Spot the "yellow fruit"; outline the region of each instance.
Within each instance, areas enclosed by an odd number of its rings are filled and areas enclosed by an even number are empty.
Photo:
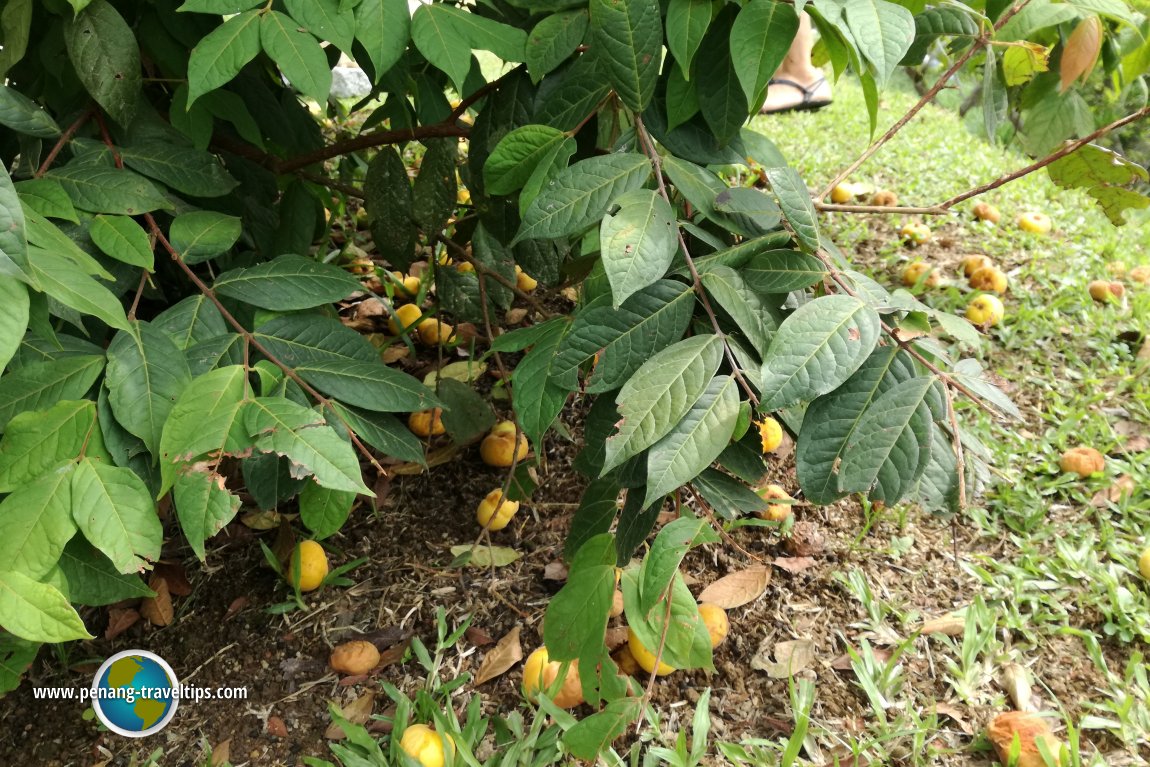
[[[370,642],[361,640],[353,640],[339,645],[332,650],[329,661],[330,667],[338,673],[349,675],[360,675],[369,673],[380,661],[380,654],[376,647]]]
[[[1059,460],[1060,470],[1064,473],[1074,473],[1083,478],[1095,473],[1103,471],[1105,467],[1105,457],[1100,452],[1093,448],[1080,446],[1064,451]]]
[[[1089,283],[1088,288],[1089,294],[1094,301],[1101,303],[1107,303],[1112,301],[1119,300],[1125,295],[1125,286],[1118,282],[1110,282],[1103,280],[1095,280]]]
[[[783,431],[781,426],[776,419],[770,416],[766,416],[756,422],[761,441],[761,450],[764,454],[773,452],[781,445],[783,438]]]
[[[871,205],[876,206],[890,207],[898,205],[898,197],[894,192],[887,190],[880,190],[873,195],[870,201]]]
[[[710,636],[712,649],[719,646],[728,635],[730,626],[728,617],[725,611],[717,605],[706,603],[701,603],[698,608]]]
[[[510,421],[504,421],[497,424],[483,440],[480,447],[480,454],[482,459],[487,465],[500,468],[509,467],[514,463],[525,459],[529,450],[529,445],[525,436],[521,432],[517,445],[515,424]]]
[[[405,729],[400,741],[400,747],[409,756],[419,762],[422,767],[443,767],[454,754],[455,747],[454,742],[450,735],[439,733],[427,725],[421,724],[412,724]]]
[[[412,304],[406,304],[396,308],[394,313],[388,322],[388,327],[392,334],[398,335],[406,328],[410,328],[416,324],[422,315],[420,308]]]
[[[471,200],[471,196],[468,189],[462,187],[457,190],[457,204],[462,205],[470,204]]]
[[[1138,565],[1139,571],[1143,578],[1150,580],[1150,547],[1146,547],[1140,555]]]
[[[907,266],[902,275],[902,282],[905,287],[913,287],[918,284],[921,278],[925,287],[937,287],[939,283],[939,276],[937,271],[929,264],[923,261],[916,261]]]
[[[298,571],[298,580],[295,584],[301,592],[308,592],[313,591],[319,587],[329,572],[329,563],[323,547],[315,541],[307,540],[299,543],[292,554],[287,573],[289,580],[295,578]]]
[[[1028,212],[1019,215],[1017,221],[1018,226],[1024,231],[1031,233],[1044,234],[1049,232],[1052,227],[1052,222],[1049,216],[1038,212]]]
[[[417,331],[420,341],[427,346],[443,345],[448,343],[454,333],[454,327],[437,319],[428,319],[422,321],[417,327]]]
[[[501,488],[493,489],[477,506],[477,520],[480,526],[492,531],[504,529],[518,511],[520,505],[518,501],[504,500]]]
[[[965,315],[967,319],[976,325],[990,327],[997,325],[1005,317],[1005,309],[1000,299],[993,295],[987,294],[981,294],[976,297],[968,304]]]
[[[624,644],[612,656],[619,669],[620,673],[626,676],[630,676],[638,673],[640,669],[628,646]]]
[[[905,225],[899,230],[899,235],[908,246],[914,247],[929,241],[931,237],[931,230],[924,224],[914,222]]]
[[[1054,758],[1056,765],[1060,763],[1061,742],[1054,736],[1047,721],[1035,714],[1013,711],[999,715],[992,720],[987,729],[987,736],[995,748],[999,761],[1004,765],[1008,765],[1014,742],[1017,737],[1019,748],[1017,760],[1012,764],[1016,767],[1045,767],[1045,762],[1037,745],[1038,741],[1043,741],[1049,751]]]
[[[1150,266],[1143,265],[1131,269],[1127,275],[1131,281],[1144,285],[1150,285]]]
[[[990,291],[1001,294],[1006,292],[1008,285],[1007,275],[996,267],[992,266],[985,266],[976,270],[969,278],[969,286],[975,290]]]
[[[416,435],[423,438],[445,434],[445,428],[441,420],[442,408],[436,408],[432,410],[421,411],[410,414],[408,421],[409,429]]]
[[[634,632],[628,628],[628,647],[632,656],[641,668],[648,673],[657,676],[669,675],[676,669],[664,662],[660,661],[656,669],[656,656],[644,646]]]
[[[519,290],[526,292],[532,292],[538,285],[537,280],[528,275],[517,265],[516,268],[516,284]]]
[[[977,219],[995,224],[999,222],[1001,215],[999,209],[994,206],[984,202],[979,202],[974,205],[972,210],[974,215]]]
[[[976,255],[965,256],[962,262],[963,273],[965,277],[969,278],[978,270],[984,267],[994,267],[993,261],[988,257],[984,255]]]
[[[765,500],[770,501],[774,500],[785,501],[785,503],[775,503],[769,504],[766,510],[758,512],[758,516],[762,519],[777,522],[782,522],[792,514],[791,497],[782,487],[776,484],[769,484],[756,490],[757,494]]]
[[[463,273],[473,273],[475,270],[471,262],[464,261],[457,264],[456,268],[458,272]]]
[[[854,185],[847,183],[843,183],[835,186],[831,191],[830,196],[832,203],[839,204],[843,204],[851,202],[856,197]]]
[[[546,647],[541,646],[530,654],[524,664],[523,691],[526,698],[533,703],[537,701],[540,692],[546,693],[552,689],[559,676],[563,664],[557,661],[551,661]],[[584,700],[578,673],[578,662],[574,661],[569,664],[561,685],[552,698],[553,702],[561,708],[572,708],[581,704]]]
[[[609,612],[609,617],[617,617],[623,614],[625,609],[623,595],[619,589],[615,589],[611,608]]]

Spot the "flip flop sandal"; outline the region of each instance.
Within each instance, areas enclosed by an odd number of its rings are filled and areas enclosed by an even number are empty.
[[[796,104],[774,109],[762,108],[759,114],[775,114],[793,111],[812,111],[820,109],[830,104],[832,100],[828,99],[815,100],[814,95],[826,81],[824,77],[820,78],[808,86],[804,86],[792,80],[783,78],[772,78],[767,86],[784,85],[797,89],[802,95],[802,100]]]

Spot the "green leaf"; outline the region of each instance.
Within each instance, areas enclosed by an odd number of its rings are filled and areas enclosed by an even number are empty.
[[[571,562],[567,581],[549,603],[544,624],[544,644],[551,659],[559,661],[574,661],[589,648],[603,643],[615,585],[615,561],[614,536],[603,534],[592,538],[580,547]]]
[[[859,299],[843,295],[831,295],[817,298],[805,304],[788,317],[779,328],[763,361],[761,383],[763,395],[761,409],[772,412],[814,399],[835,389],[848,379],[868,357],[876,345],[880,332],[880,320],[875,310]]]
[[[245,427],[253,438],[258,449],[287,457],[292,462],[293,474],[308,473],[321,485],[333,489],[354,492],[375,497],[363,483],[356,454],[349,443],[340,438],[316,411],[279,397],[262,397],[245,403],[242,411]]]
[[[97,215],[89,227],[89,235],[100,250],[107,255],[126,264],[143,268],[150,272],[154,270],[154,257],[148,235],[133,219],[123,216],[115,216]]]
[[[137,575],[118,573],[110,560],[84,540],[83,536],[75,536],[66,546],[59,561],[59,565],[69,584],[69,598],[73,603],[89,606],[102,606],[126,600],[156,596]]]
[[[398,268],[405,269],[414,261],[415,244],[418,233],[413,212],[412,187],[405,165],[395,147],[382,147],[369,163],[364,186],[364,200],[369,219],[374,242],[379,255]]]
[[[418,7],[412,17],[412,38],[417,49],[436,67],[447,73],[459,91],[463,91],[464,82],[471,67],[471,49],[489,50],[504,61],[524,62],[527,36],[523,30],[444,4],[425,4]]]
[[[340,530],[347,520],[356,497],[355,493],[322,487],[314,482],[307,482],[300,494],[299,499],[300,519],[318,541],[334,534]]]
[[[185,356],[166,333],[146,322],[133,321],[129,330],[122,331],[115,336],[108,348],[107,384],[109,391],[109,400],[116,418],[129,432],[141,439],[153,455],[158,455],[164,425],[177,399],[191,380]]]
[[[628,489],[623,507],[619,514],[619,519],[616,531],[616,565],[623,568],[629,563],[637,549],[646,539],[653,529],[663,506],[662,502],[643,508],[641,504],[642,496],[641,488]]]
[[[21,282],[5,279],[0,281],[0,372],[2,372],[17,351],[28,327],[29,321],[30,299],[27,287]]]
[[[513,405],[522,429],[532,443],[540,444],[544,434],[561,410],[572,387],[565,386],[563,381],[551,380],[557,359],[556,352],[571,326],[565,322],[551,325],[548,334],[540,338],[517,365],[511,375]]]
[[[923,510],[934,513],[944,512],[955,513],[959,510],[958,503],[958,483],[957,460],[950,436],[941,428],[937,426],[931,429],[932,441],[930,452],[930,459],[923,473],[915,494],[915,499]]]
[[[412,216],[429,239],[438,237],[446,225],[455,208],[458,190],[458,184],[456,175],[457,143],[455,138],[431,139],[426,142],[427,150],[424,155],[412,191]],[[427,9],[432,6],[420,6]]]
[[[74,466],[69,463],[37,476],[34,480],[26,481],[12,491],[0,505],[0,559],[7,567],[39,580],[55,567],[66,545],[75,533],[77,528],[72,516],[71,480]]]
[[[195,12],[219,15],[228,15],[245,11],[261,4],[261,0],[186,0],[176,11],[183,12]]]
[[[780,209],[768,195],[755,189],[740,187],[731,187],[723,190],[716,195],[714,202],[714,211],[737,225],[737,229],[757,236],[775,230],[779,226],[781,219]]]
[[[83,314],[91,314],[113,328],[127,329],[129,325],[119,299],[108,289],[92,278],[76,270],[72,262],[65,258],[38,248],[32,263],[33,275],[41,286],[44,292],[61,303]]]
[[[134,32],[111,4],[105,0],[95,0],[72,19],[64,19],[64,35],[69,57],[77,75],[90,95],[120,126],[127,127],[134,118],[142,87],[140,55]]]
[[[666,128],[669,132],[686,122],[699,113],[699,104],[696,90],[693,85],[685,79],[685,75],[680,66],[676,63],[668,74],[666,88],[667,124]]]
[[[16,132],[35,137],[51,139],[61,135],[59,127],[49,113],[40,107],[32,100],[7,85],[0,84],[0,124]]]
[[[202,38],[192,50],[188,62],[188,88],[187,105],[189,109],[199,97],[231,81],[261,51],[260,30],[260,15],[258,11],[249,10],[227,19],[224,23]]]
[[[794,168],[787,166],[765,169],[767,179],[788,222],[798,238],[800,244],[810,251],[817,251],[821,246],[815,210],[808,188]]]
[[[0,276],[11,277],[35,285],[34,279],[28,266],[27,252],[28,246],[24,208],[6,167],[0,167]]]
[[[1115,226],[1126,224],[1125,210],[1129,208],[1140,209],[1150,206],[1150,199],[1140,190],[1149,178],[1146,169],[1116,153],[1093,144],[1088,144],[1048,165],[1047,170],[1052,181],[1058,186],[1065,189],[1082,188],[1097,202]]]
[[[421,464],[425,461],[422,444],[398,419],[388,414],[371,412],[335,403],[334,407],[340,416],[363,441],[387,455],[400,460]]]
[[[593,762],[610,747],[611,743],[623,734],[632,723],[637,720],[641,707],[637,699],[626,698],[611,701],[600,711],[584,718],[579,721],[562,735],[563,744],[576,758],[589,762]]]
[[[609,212],[603,217],[600,229],[600,241],[601,255],[612,290],[613,306],[618,307],[631,296],[662,278],[671,264],[678,247],[677,230],[673,209],[655,190],[637,189],[614,198],[612,206],[619,206],[615,212]]]
[[[215,305],[205,295],[200,294],[190,296],[171,306],[152,320],[152,325],[166,332],[173,337],[177,347],[186,351],[198,343],[224,335],[228,332],[224,319]]]
[[[321,104],[325,104],[331,89],[332,75],[322,48],[313,37],[302,31],[291,17],[277,11],[272,10],[262,14],[259,31],[261,47],[277,65],[288,81],[305,96]]]
[[[217,293],[262,308],[279,311],[292,311],[330,304],[363,289],[356,278],[341,268],[299,255],[290,254],[280,256],[273,260],[250,267],[243,267],[223,273],[216,279],[213,288]]]
[[[997,143],[997,134],[998,126],[1006,119],[1007,107],[1007,95],[998,78],[995,55],[992,46],[987,46],[982,82],[982,96],[981,103],[983,112],[984,126],[988,140],[992,143]]]
[[[78,215],[69,197],[59,183],[50,178],[40,178],[16,182],[15,187],[18,192],[22,203],[31,208],[44,217],[62,219],[75,223],[79,223]]]
[[[172,499],[180,526],[192,550],[201,561],[206,560],[204,542],[224,528],[234,517],[240,506],[240,499],[225,488],[225,478],[215,471],[202,464],[183,465],[176,473],[172,490]]]
[[[635,632],[642,644],[654,653],[663,641],[662,661],[676,668],[711,668],[713,664],[709,634],[699,614],[696,602],[684,582],[680,572],[674,572],[670,587],[670,611],[665,600],[657,601],[649,611],[643,609],[639,599],[647,596],[639,587],[640,580],[629,570],[624,572],[621,584],[623,592],[628,626]]]
[[[598,535],[608,533],[619,511],[618,498],[620,488],[617,480],[614,476],[592,479],[584,491],[580,503],[571,520],[571,525],[564,543],[564,558],[569,562],[585,543]]]
[[[768,503],[737,479],[711,468],[704,470],[692,483],[706,502],[723,518],[733,520],[741,516],[758,512],[767,509]]]
[[[465,557],[462,561],[471,566],[487,568],[506,566],[520,559],[523,555],[519,552],[508,547],[496,546],[461,544],[462,545],[451,546],[449,550],[458,561]]]
[[[159,559],[163,535],[163,529],[147,488],[131,469],[110,466],[84,458],[71,475],[72,511],[75,522],[89,542],[108,556],[119,573],[140,572],[148,563]]]
[[[50,171],[46,177],[56,180],[67,193],[77,208],[95,213],[136,215],[161,209],[170,209],[172,205],[149,180],[130,171],[111,167],[71,163],[67,166]]]
[[[987,378],[981,364],[976,359],[968,358],[956,363],[950,372],[950,376],[983,400],[993,406],[1006,416],[1020,421],[1024,418],[1017,407],[1004,392]]]
[[[1048,71],[1049,67],[1048,61],[1051,51],[1049,47],[1024,41],[1020,44],[1008,47],[1002,55],[1003,78],[1006,86],[1018,86],[1029,82],[1039,73]]]
[[[914,40],[915,30],[914,18],[910,11],[892,2],[885,0],[854,0],[844,5],[846,23],[863,57],[871,63],[878,83],[884,86]]]
[[[667,11],[666,26],[667,45],[673,57],[684,75],[688,79],[694,57],[706,33],[714,14],[714,3],[710,0],[670,0]]]
[[[585,159],[561,171],[535,199],[524,215],[522,224],[512,243],[533,238],[557,238],[577,233],[598,222],[616,198],[643,185],[650,176],[651,164],[645,156],[633,153],[618,153]]]
[[[227,252],[238,241],[242,231],[242,224],[240,218],[211,211],[194,211],[178,215],[172,222],[170,230],[170,242],[186,264],[196,264]]]
[[[794,6],[769,0],[751,0],[740,11],[731,30],[730,44],[731,56],[739,82],[746,97],[747,103],[758,108],[765,100],[768,82],[784,59],[799,28],[799,16]]]
[[[12,418],[21,412],[45,409],[62,400],[76,400],[82,398],[89,390],[104,369],[104,357],[95,355],[77,355],[49,361],[29,363],[7,374],[0,378],[0,431],[4,430]]]
[[[242,366],[234,365],[210,371],[192,380],[180,394],[163,425],[158,454],[161,476],[160,497],[171,487],[180,464],[196,462],[202,458],[217,460],[229,455],[237,456],[251,444],[239,414],[240,408],[250,394],[245,371]]]
[[[595,53],[606,66],[609,81],[622,102],[634,112],[642,112],[653,97],[660,67],[662,50],[662,28],[659,0],[590,0],[591,45]]]
[[[57,226],[29,207],[23,209],[30,254],[34,251],[36,258],[32,261],[46,259],[50,264],[37,263],[32,266],[31,271],[46,270],[51,266],[59,266],[71,262],[84,274],[91,275],[110,281],[114,279],[112,274],[105,269],[97,259],[79,247],[75,241],[61,231]]]
[[[728,6],[711,25],[701,47],[707,53],[696,60],[694,82],[701,114],[719,147],[725,147],[738,135],[750,112],[749,104],[740,84],[731,45],[733,23],[736,17],[734,7]]]
[[[792,250],[770,250],[750,257],[740,273],[749,288],[763,294],[781,294],[803,289],[816,284],[823,280],[828,274],[825,264],[816,257]]]
[[[379,362],[379,352],[362,336],[336,320],[314,315],[285,315],[262,324],[254,334],[255,338],[284,364],[294,367],[315,362],[343,362],[348,361]]]
[[[477,441],[495,426],[496,419],[487,400],[468,384],[442,376],[437,382],[436,395],[443,404],[442,423],[448,434],[456,444],[464,445]]]
[[[15,64],[22,60],[27,50],[34,7],[33,0],[9,0],[0,12],[0,37],[5,41],[0,53],[0,78],[4,77]]]
[[[545,92],[536,112],[536,121],[567,131],[573,130],[584,121],[606,97],[611,90],[606,78],[605,67],[595,56],[583,55],[576,59],[571,65],[552,75],[559,81],[554,90]]]
[[[379,412],[412,412],[431,408],[438,404],[433,393],[412,376],[387,366],[377,360],[372,362],[344,361],[315,361],[296,366],[296,372],[307,382],[321,391],[348,404]]]
[[[732,437],[739,412],[738,388],[733,378],[726,376],[716,376],[680,422],[665,436],[651,447],[648,458],[646,495],[643,504],[649,505],[693,479],[718,457]]]
[[[714,300],[735,322],[758,355],[762,356],[766,351],[769,343],[768,320],[772,331],[775,324],[759,296],[749,289],[738,271],[729,267],[718,265],[710,268],[701,275],[703,285]]]
[[[559,145],[572,140],[564,132],[546,125],[526,125],[512,130],[502,138],[488,157],[483,167],[484,185],[488,194],[505,195],[513,193],[525,184],[541,161]]]
[[[525,60],[533,82],[539,82],[542,77],[555,69],[568,58],[583,41],[586,36],[589,25],[589,19],[587,10],[575,10],[569,12],[557,13],[547,16],[535,25],[527,39],[525,51]]]
[[[1085,136],[1094,129],[1094,116],[1088,104],[1078,91],[1071,91],[1061,96],[1040,99],[1036,105],[1023,114],[1023,134],[1026,151],[1036,157],[1042,157],[1053,151],[1065,140],[1074,136]]]
[[[341,12],[338,0],[285,0],[285,6],[290,17],[321,41],[329,41],[345,53],[352,56],[352,44],[355,33],[355,20],[351,9]]]
[[[928,8],[914,16],[915,28],[915,36],[914,41],[900,63],[905,66],[916,66],[921,64],[931,45],[943,37],[961,37],[973,39],[979,34],[980,29],[975,13],[965,6],[958,5],[944,6]]]
[[[64,400],[47,409],[19,413],[7,425],[4,437],[0,444],[0,493],[12,492],[33,479],[77,458],[91,438],[96,419],[94,402],[90,400]]]
[[[95,638],[87,632],[81,618],[62,593],[52,586],[40,583],[20,572],[0,570],[0,623],[13,635],[30,641],[55,643],[78,639],[90,639]]]
[[[724,345],[720,337],[707,334],[685,339],[661,351],[644,363],[622,388],[616,399],[622,419],[616,433],[607,439],[604,471],[610,470],[654,444],[672,430],[705,391],[720,363]]]
[[[218,159],[209,152],[155,140],[144,142],[139,142],[120,150],[123,161],[131,169],[161,183],[178,192],[195,197],[213,198],[223,196],[234,190],[240,184],[227,171]]]
[[[679,518],[669,523],[660,530],[643,561],[640,574],[638,607],[643,614],[648,614],[661,602],[675,577],[684,558],[691,548],[706,542],[714,542],[718,538],[709,528],[705,520],[691,516]]]
[[[367,53],[372,65],[376,82],[399,61],[405,50],[411,33],[411,15],[406,0],[362,0],[354,9],[356,39]]]

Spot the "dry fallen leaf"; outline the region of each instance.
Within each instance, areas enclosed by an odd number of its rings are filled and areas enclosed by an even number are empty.
[[[505,319],[506,325],[511,326],[519,324],[526,318],[528,311],[526,308],[514,308],[507,311]]]
[[[520,626],[517,625],[501,639],[491,651],[486,654],[476,673],[475,686],[480,685],[503,674],[523,658],[522,648],[520,642]]]
[[[725,609],[733,609],[747,604],[759,598],[765,591],[771,579],[771,570],[766,566],[752,566],[740,571],[733,572],[713,582],[699,594],[698,601],[714,604]]]
[[[963,712],[955,706],[944,702],[940,702],[936,704],[935,710],[938,714],[947,716],[967,735],[973,735],[973,728],[966,718]]]
[[[210,767],[223,767],[230,762],[230,746],[231,740],[230,738],[223,741],[211,749],[211,756]]]
[[[486,630],[474,626],[466,628],[465,636],[470,643],[478,648],[492,643],[495,641]]]
[[[381,355],[381,360],[386,364],[391,364],[409,356],[410,351],[406,345],[399,343],[395,343],[385,348]]]
[[[840,671],[852,671],[852,660],[849,654],[845,654],[836,658],[831,664],[832,669]],[[881,663],[886,663],[892,655],[892,650],[877,646],[872,646],[872,653],[876,660]]]
[[[797,574],[815,565],[817,561],[810,557],[778,557],[773,562],[774,565],[792,574]]]
[[[773,661],[768,657],[767,640],[762,644],[751,661],[752,668],[767,672],[772,678],[781,679],[787,678],[809,667],[814,659],[814,641],[805,639],[781,641],[775,644],[773,650]]]
[[[1029,674],[1024,667],[1016,663],[1009,662],[1002,665],[999,677],[999,684],[1007,694],[1018,711],[1026,711],[1030,708],[1032,693],[1031,683]]]
[[[451,554],[458,559],[467,558],[465,564],[478,567],[498,567],[510,564],[519,559],[522,555],[509,547],[464,544],[450,547]]]
[[[174,618],[174,611],[167,581],[161,576],[153,574],[149,582],[149,588],[156,593],[154,597],[145,598],[141,603],[140,615],[151,624],[157,626],[168,626]]]
[[[949,636],[962,636],[965,626],[965,617],[960,614],[952,613],[940,617],[927,620],[923,623],[921,630],[921,634],[943,634]]]
[[[246,526],[252,529],[264,531],[274,529],[279,526],[281,517],[279,513],[273,510],[264,511],[256,510],[241,515],[240,520]]]
[[[375,692],[367,691],[340,710],[343,717],[353,724],[364,724],[370,719],[374,704]],[[327,740],[343,740],[347,735],[338,724],[333,723],[326,728],[324,735]]]
[[[140,615],[137,610],[129,608],[119,608],[113,607],[109,609],[109,618],[108,625],[105,631],[105,638],[109,640],[113,639],[118,636],[139,621]]]
[[[549,562],[545,567],[543,577],[545,580],[564,581],[568,578],[568,568],[560,561]]]
[[[182,565],[177,563],[157,562],[154,568],[154,573],[161,576],[167,583],[170,595],[177,596],[189,596],[192,592],[191,584],[187,579],[186,573]]]
[[[232,618],[247,606],[250,602],[250,598],[246,596],[240,596],[233,600],[230,604],[224,616],[223,620],[226,621]]]
[[[609,652],[614,652],[627,643],[629,630],[626,626],[608,627],[605,634],[605,645]]]
[[[267,720],[266,727],[267,734],[279,738],[284,738],[288,737],[288,731],[285,723],[282,718],[275,716],[269,716]]]

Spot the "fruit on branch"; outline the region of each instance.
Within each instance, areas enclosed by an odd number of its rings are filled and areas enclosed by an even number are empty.
[[[1150,266],[1143,265],[1135,267],[1129,271],[1128,276],[1131,281],[1144,285],[1150,285]]]
[[[454,755],[455,747],[453,738],[449,735],[439,733],[429,726],[424,724],[413,724],[406,728],[400,740],[400,748],[423,767],[441,767],[454,761]]]
[[[447,345],[454,334],[454,327],[436,318],[421,321],[417,327],[417,333],[420,341],[427,346]]]
[[[778,484],[769,484],[756,490],[757,494],[766,501],[785,501],[781,503],[770,503],[765,510],[758,512],[758,516],[762,519],[777,522],[781,522],[787,519],[792,513],[791,503],[794,499]]]
[[[931,238],[931,229],[924,224],[917,222],[911,222],[903,226],[899,231],[899,235],[906,245],[910,247],[916,247],[930,240]]]
[[[628,647],[638,666],[648,673],[657,676],[664,676],[674,672],[675,668],[660,660],[656,668],[656,655],[645,647],[633,630],[628,629]]]
[[[962,266],[964,276],[969,278],[979,269],[985,267],[994,267],[994,261],[985,255],[974,254],[963,257]]]
[[[366,674],[376,667],[380,661],[380,654],[376,647],[370,642],[362,640],[354,640],[337,645],[330,654],[329,665],[337,673],[356,676]]]
[[[490,466],[502,468],[510,467],[514,463],[525,459],[529,451],[529,444],[527,438],[520,432],[516,441],[516,427],[513,421],[503,421],[496,424],[482,442],[480,446],[480,455],[484,463]]]
[[[551,661],[546,646],[541,646],[530,654],[524,664],[523,679],[523,692],[528,701],[536,703],[540,692],[546,693],[552,689],[562,669],[563,664],[557,661]],[[568,664],[566,673],[552,699],[555,704],[562,708],[572,708],[584,702],[578,671],[578,661],[573,661]]]
[[[1016,736],[1020,746],[1017,761],[1013,763],[1018,767],[1046,767],[1037,743],[1042,740],[1058,764],[1062,744],[1053,734],[1049,725],[1043,718],[1031,713],[1014,711],[998,715],[992,720],[987,729],[987,736],[993,745],[999,760],[1004,765],[1010,764],[1010,756]]]
[[[417,324],[422,316],[422,312],[420,308],[413,304],[405,304],[395,308],[393,315],[388,322],[389,329],[393,335],[400,335],[407,328],[411,328]]]
[[[903,271],[901,279],[904,286],[909,287],[913,287],[919,283],[920,279],[923,280],[923,285],[930,288],[937,287],[940,283],[940,278],[938,272],[928,263],[924,261],[915,261],[907,266]]]
[[[1059,459],[1060,470],[1064,473],[1074,473],[1083,478],[1104,470],[1105,466],[1105,458],[1102,453],[1092,447],[1078,446],[1065,451]]]
[[[730,626],[728,617],[725,611],[717,605],[709,603],[701,603],[698,608],[701,617],[709,633],[712,648],[718,647],[726,638],[729,632]]]
[[[536,289],[538,285],[538,281],[526,273],[516,264],[516,285],[519,290],[528,293]]]
[[[898,205],[898,197],[893,191],[887,190],[880,190],[871,196],[870,203],[872,206],[891,207]]]
[[[970,301],[965,312],[966,318],[976,325],[987,327],[993,327],[1002,321],[1005,315],[1005,309],[1001,301],[997,296],[989,294],[980,294]]]
[[[1000,221],[1001,214],[998,208],[986,202],[978,202],[973,206],[972,211],[976,219],[996,224]]]
[[[1093,300],[1100,303],[1107,303],[1119,300],[1125,295],[1125,286],[1119,282],[1111,282],[1104,280],[1094,280],[1089,283],[1088,288],[1088,293]]]
[[[291,583],[302,592],[309,592],[319,588],[329,571],[329,563],[323,547],[317,541],[307,540],[299,543],[293,550],[286,575]]]
[[[1052,221],[1048,215],[1038,212],[1026,212],[1018,216],[1017,221],[1018,226],[1024,231],[1031,233],[1042,234],[1048,233],[1052,227]]]
[[[505,499],[501,488],[496,488],[487,494],[485,498],[481,500],[477,507],[476,518],[481,527],[491,531],[496,531],[504,529],[518,511],[520,506],[519,502]]]
[[[1141,553],[1138,563],[1139,572],[1144,579],[1150,580],[1150,547],[1146,547]]]
[[[770,416],[765,416],[756,422],[756,427],[759,433],[761,442],[761,450],[763,454],[771,453],[778,449],[782,442],[783,438],[783,431],[781,426],[777,420]]]
[[[441,420],[442,408],[436,408],[431,410],[421,411],[410,414],[408,421],[409,429],[416,435],[423,438],[445,434],[445,428]]]
[[[972,289],[1002,294],[1008,289],[1008,279],[1006,273],[994,266],[983,266],[972,273],[969,278],[969,284]]]

